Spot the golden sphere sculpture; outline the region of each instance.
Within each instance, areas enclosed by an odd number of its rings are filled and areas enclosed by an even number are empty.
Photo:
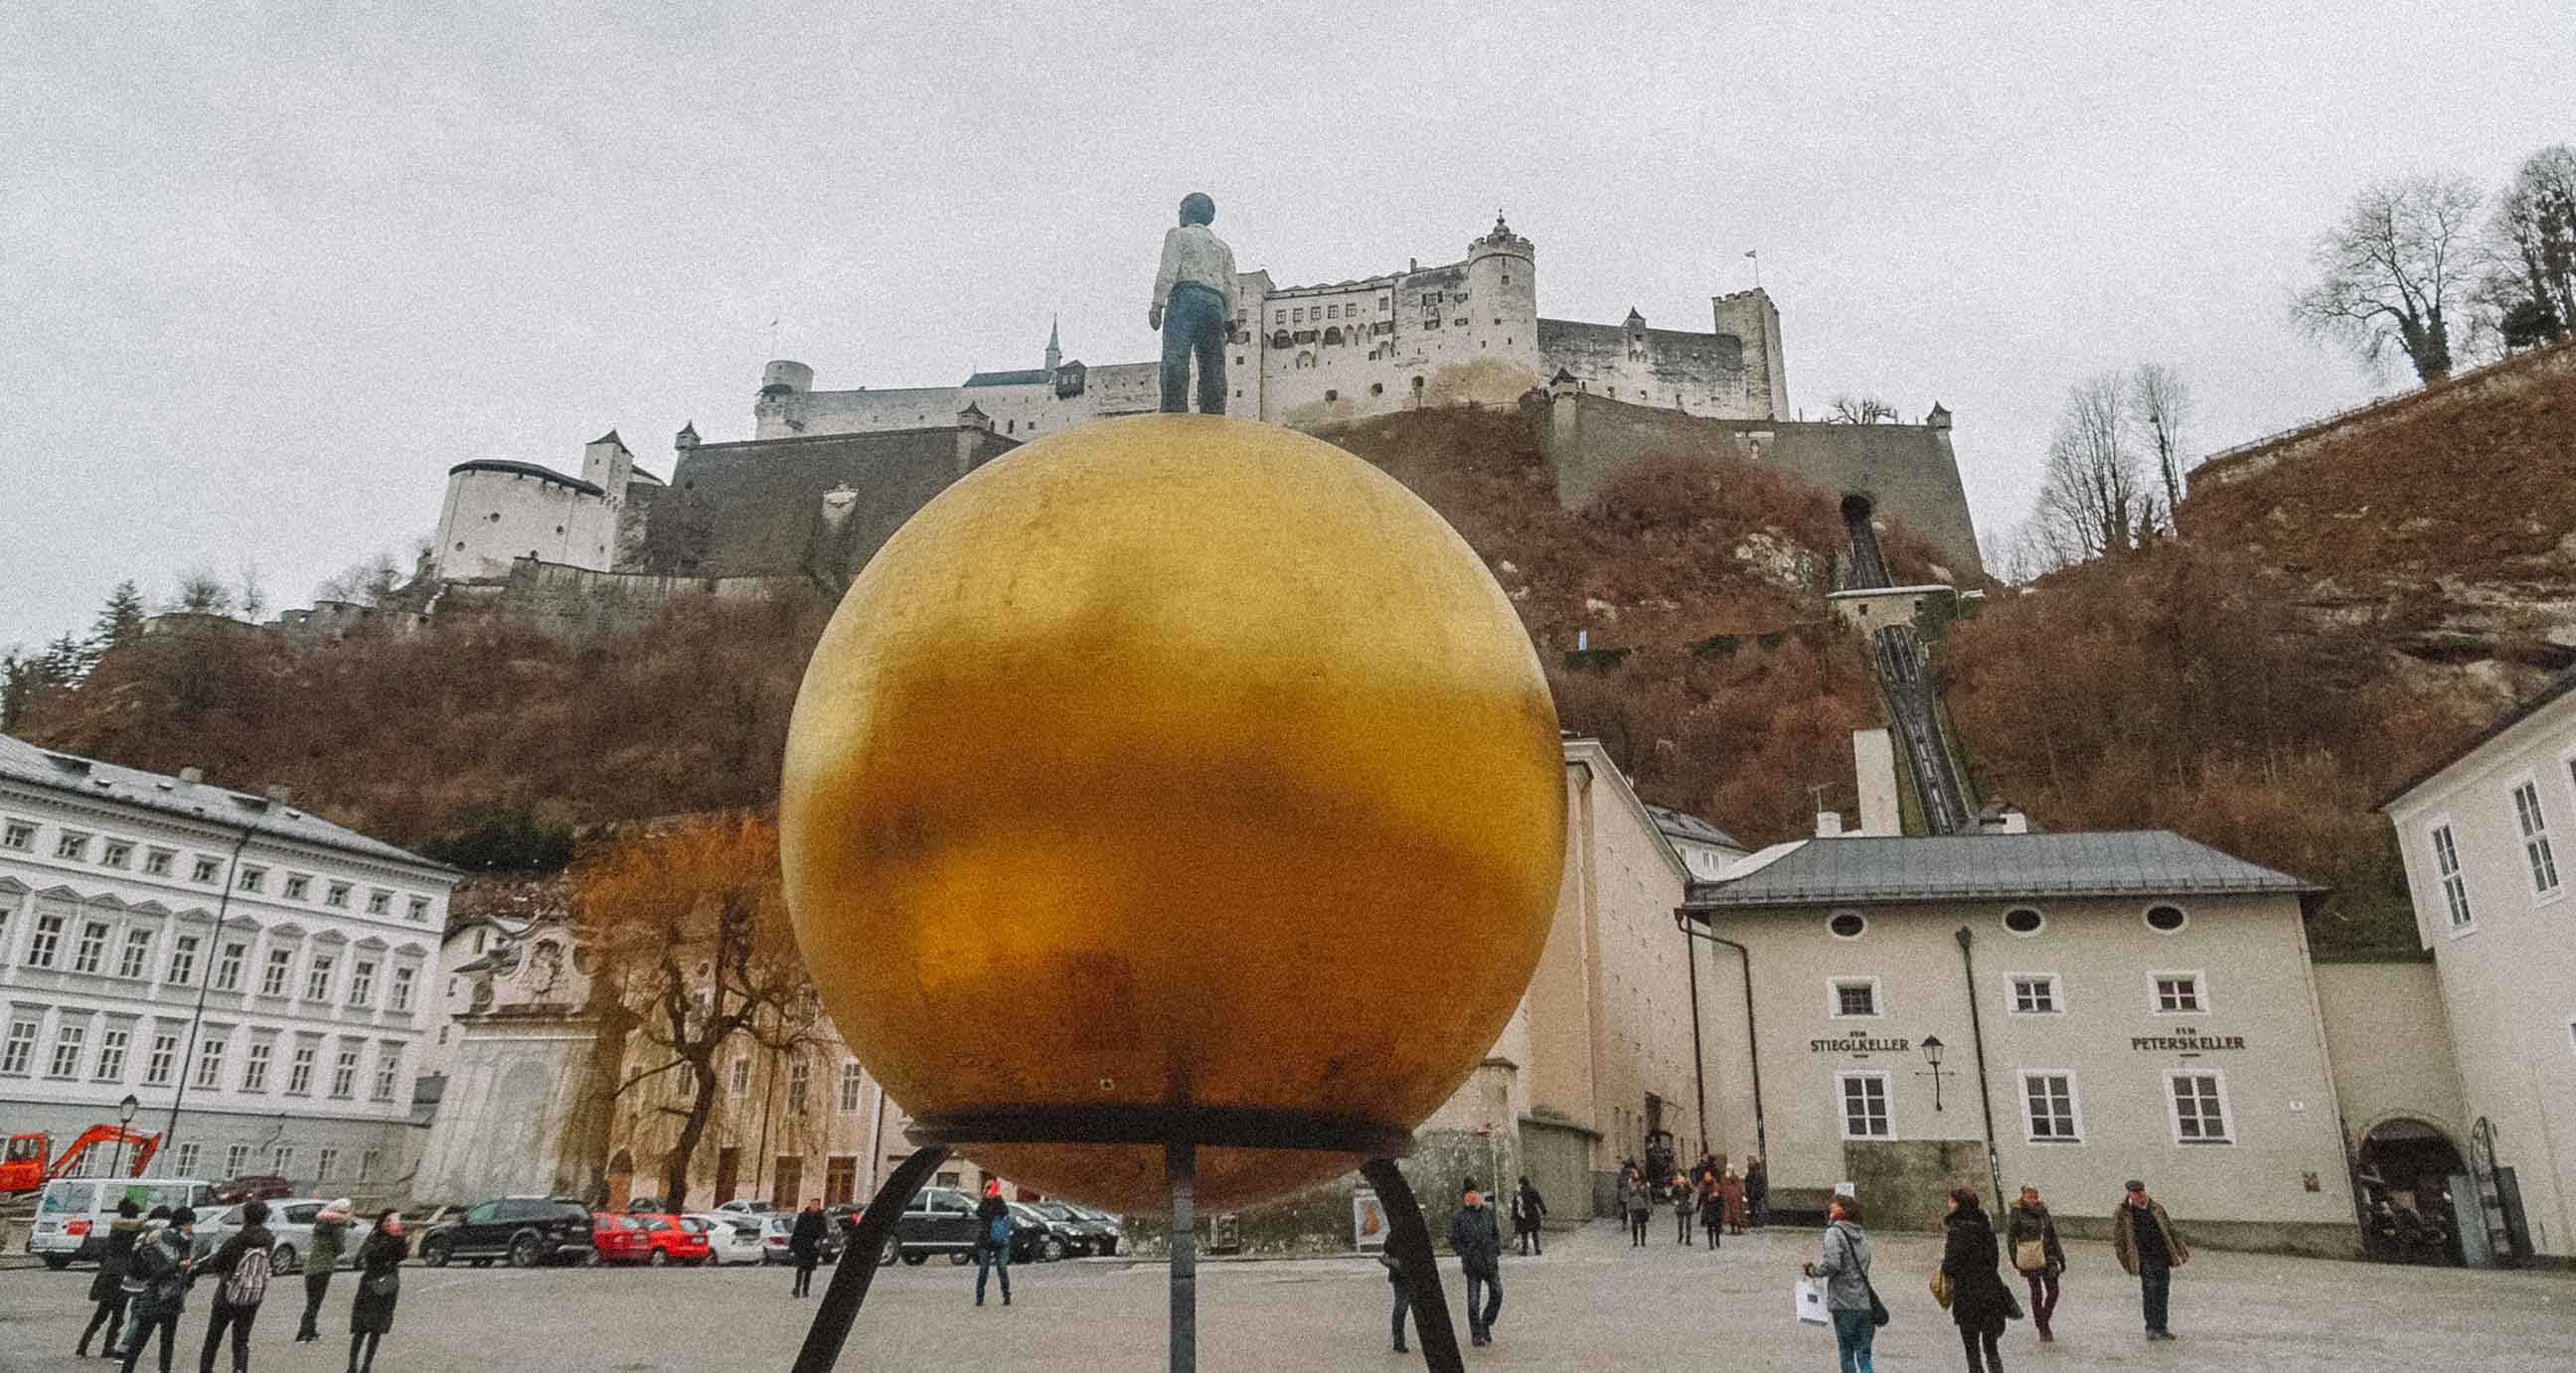
[[[1221,1112],[1278,1124],[1350,1122],[1400,1135],[1429,1117],[1486,1054],[1531,978],[1553,915],[1565,843],[1563,764],[1556,717],[1539,662],[1510,602],[1466,543],[1410,491],[1341,449],[1283,428],[1221,416],[1151,415],[1095,423],[1037,440],[959,480],[917,513],[864,568],[818,643],[795,706],[781,788],[784,872],[798,938],[823,1003],[854,1053],[918,1122],[1027,1113],[1147,1123]],[[968,1152],[990,1171],[1035,1188],[1133,1212],[1165,1209],[1162,1149],[1137,1138],[1121,1143],[973,1143]],[[1201,1147],[1195,1195],[1215,1210],[1273,1197],[1355,1167],[1362,1151]]]

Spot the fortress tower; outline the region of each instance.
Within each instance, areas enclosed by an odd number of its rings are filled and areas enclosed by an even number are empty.
[[[1499,211],[1491,232],[1472,241],[1467,261],[1468,303],[1473,309],[1471,329],[1492,348],[1502,350],[1536,368],[1535,248],[1531,240],[1514,234]]]

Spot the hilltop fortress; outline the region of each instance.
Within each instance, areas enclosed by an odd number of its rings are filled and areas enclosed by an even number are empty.
[[[1779,311],[1760,288],[1714,297],[1709,332],[1652,328],[1634,308],[1619,325],[1541,318],[1537,306],[1535,245],[1499,218],[1460,261],[1323,285],[1276,287],[1266,271],[1241,272],[1228,362],[1229,413],[1321,433],[1395,411],[1454,405],[1521,406],[1534,412],[1560,501],[1570,510],[1589,505],[1626,466],[1662,452],[1703,453],[1785,468],[1922,533],[1961,578],[1981,572],[1945,411],[1935,404],[1921,424],[1833,424],[1789,419]],[[788,579],[838,590],[902,523],[950,482],[1029,439],[1092,420],[1157,409],[1158,362],[1069,362],[1052,330],[1038,368],[977,372],[955,386],[814,390],[812,367],[786,358],[766,363],[752,407],[753,439],[708,443],[691,423],[677,434],[669,483],[640,468],[614,429],[585,447],[579,476],[524,462],[484,458],[452,467],[429,568],[444,603],[493,602],[586,620],[684,593],[747,594]]]

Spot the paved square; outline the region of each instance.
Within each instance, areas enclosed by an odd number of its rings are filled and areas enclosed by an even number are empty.
[[[2006,1334],[2006,1359],[2016,1368],[2232,1373],[2354,1373],[2576,1368],[2576,1275],[2391,1267],[2201,1251],[2175,1279],[2175,1343],[2149,1346],[2141,1339],[2135,1289],[2101,1244],[2072,1244],[2055,1346],[2039,1347],[2027,1322]],[[488,1370],[577,1369],[592,1373],[786,1373],[813,1306],[790,1298],[787,1270],[412,1268],[379,1373],[484,1373]],[[1719,1254],[1675,1248],[1659,1224],[1652,1249],[1628,1250],[1624,1233],[1603,1222],[1556,1239],[1543,1259],[1505,1259],[1506,1302],[1493,1348],[1466,1351],[1470,1368],[1828,1370],[1836,1365],[1830,1333],[1792,1323],[1790,1284],[1816,1238],[1802,1229],[1731,1239]],[[1105,1261],[1015,1267],[1015,1305],[972,1307],[973,1270],[932,1263],[882,1270],[841,1367],[854,1370],[1148,1370],[1163,1367],[1165,1287],[1162,1267]],[[1203,1369],[1397,1370],[1422,1366],[1387,1351],[1388,1285],[1374,1260],[1208,1262],[1200,1270]],[[73,1358],[90,1272],[0,1271],[0,1369],[24,1373],[109,1367]],[[1878,1366],[1892,1373],[1962,1367],[1955,1329],[1925,1291],[1938,1246],[1929,1236],[1882,1237],[1875,1266],[1895,1319],[1877,1343]],[[301,1285],[282,1280],[260,1316],[254,1370],[340,1370],[351,1282],[336,1281],[321,1346],[291,1344]],[[182,1368],[193,1368],[208,1301],[197,1293],[183,1325]],[[1454,1314],[1464,1293],[1453,1265],[1446,1264]]]

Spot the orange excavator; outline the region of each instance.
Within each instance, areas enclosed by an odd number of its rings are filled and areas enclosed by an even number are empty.
[[[76,1171],[87,1151],[104,1146],[125,1145],[131,1160],[129,1177],[140,1177],[159,1146],[162,1135],[136,1131],[112,1124],[97,1124],[85,1130],[48,1165],[49,1136],[41,1132],[10,1135],[0,1150],[0,1196],[18,1196],[40,1190],[49,1180],[77,1175]]]

